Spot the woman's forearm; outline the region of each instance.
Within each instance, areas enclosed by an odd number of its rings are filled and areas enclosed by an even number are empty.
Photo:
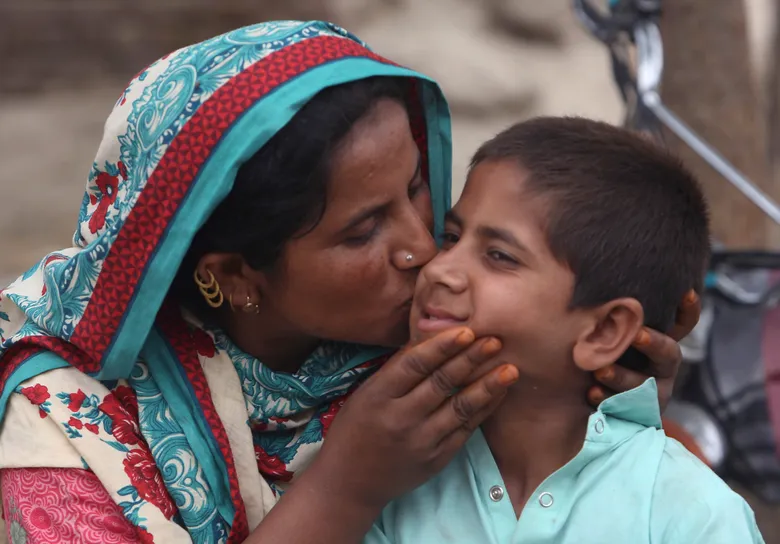
[[[326,474],[318,473],[316,462],[295,483],[244,542],[244,544],[310,544],[315,542],[319,544],[359,544],[381,512],[381,507],[363,504],[337,490],[334,482]]]

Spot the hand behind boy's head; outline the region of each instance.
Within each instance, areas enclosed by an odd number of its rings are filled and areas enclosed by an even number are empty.
[[[419,278],[411,318],[412,339],[418,341],[451,326],[468,325],[479,335],[495,335],[503,341],[502,361],[516,363],[524,380],[581,388],[590,378],[580,370],[594,370],[616,362],[629,346],[643,323],[663,330],[671,324],[677,304],[690,287],[699,287],[709,250],[707,208],[697,183],[673,158],[655,146],[623,130],[585,119],[541,118],[512,127],[483,146],[476,155],[463,195],[448,217],[442,252],[423,269]]]

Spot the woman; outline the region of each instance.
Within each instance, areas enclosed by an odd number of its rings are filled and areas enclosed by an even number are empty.
[[[327,451],[290,487],[294,474],[309,465],[347,395],[406,341],[408,309],[417,271],[436,252],[431,233],[449,205],[450,158],[449,119],[444,100],[433,82],[371,53],[357,38],[328,23],[278,22],[238,30],[165,56],[135,77],[114,108],[90,175],[72,248],[50,254],[2,293],[0,312],[2,378],[0,464],[5,514],[12,542],[232,542],[253,541],[312,541],[333,509],[357,502],[380,504],[417,485],[441,468],[516,378],[502,368],[472,375],[501,345],[496,339],[475,339],[470,331],[453,331],[392,358],[358,390],[329,437]],[[668,395],[680,356],[674,340],[648,330],[637,343],[655,363]],[[644,378],[621,368],[599,379],[616,390],[628,389]],[[694,298],[683,313],[685,333],[699,315]],[[279,496],[289,489],[279,507],[264,521]]]

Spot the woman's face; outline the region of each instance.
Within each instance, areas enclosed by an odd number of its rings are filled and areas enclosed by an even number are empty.
[[[332,161],[325,212],[321,220],[313,230],[288,242],[275,269],[265,274],[260,291],[262,307],[279,317],[279,323],[290,333],[317,338],[383,346],[397,346],[407,341],[409,312],[419,269],[435,255],[436,249],[432,236],[433,220],[430,190],[420,171],[420,153],[413,139],[404,107],[396,101],[386,99],[378,102],[369,113],[356,123],[337,149]]]

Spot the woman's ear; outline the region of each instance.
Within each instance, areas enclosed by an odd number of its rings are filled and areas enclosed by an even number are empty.
[[[583,370],[591,372],[610,365],[616,362],[630,346],[643,325],[644,315],[642,305],[634,298],[620,298],[609,302],[589,311],[590,321],[587,327],[577,339],[573,349],[573,358],[576,365]]]
[[[212,274],[224,296],[226,301],[232,299],[235,304],[240,305],[250,301],[256,303],[260,299],[257,285],[259,272],[253,271],[239,254],[223,253],[210,253],[203,256],[198,263],[197,270],[199,277],[206,281],[210,278],[208,273]]]

